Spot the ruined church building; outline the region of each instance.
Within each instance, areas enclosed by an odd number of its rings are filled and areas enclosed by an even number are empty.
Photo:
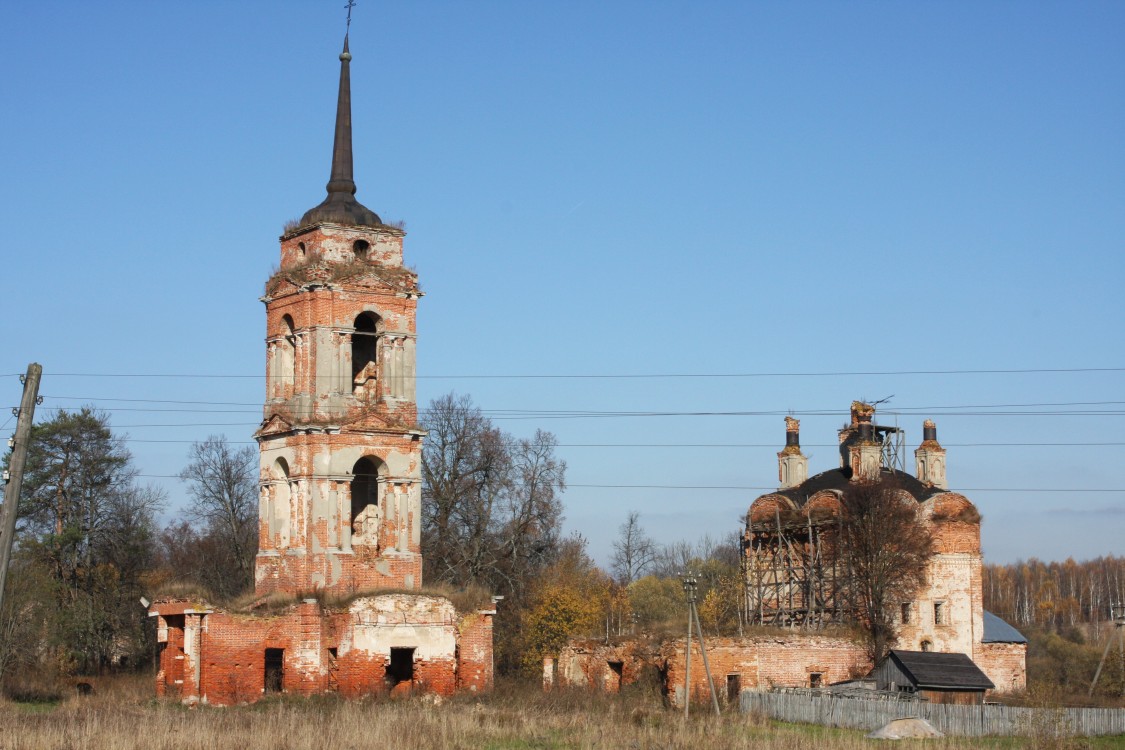
[[[941,702],[980,701],[986,689],[1001,692],[1026,688],[1026,639],[1007,623],[983,609],[980,515],[968,497],[947,488],[945,451],[938,441],[936,424],[926,419],[921,443],[915,451],[915,476],[903,470],[905,448],[902,429],[875,424],[873,406],[856,400],[851,406],[849,422],[838,432],[839,466],[809,477],[807,457],[801,452],[798,420],[787,416],[785,445],[778,454],[778,488],[755,499],[749,508],[742,535],[743,621],[754,627],[743,637],[707,637],[705,643],[717,691],[733,706],[743,691],[775,688],[864,689],[905,689],[881,684],[864,644],[830,626],[856,623],[845,567],[830,551],[843,495],[853,483],[883,481],[915,508],[917,522],[927,527],[935,543],[922,586],[910,599],[895,603],[895,654],[922,661],[952,654],[979,670],[980,683],[972,690],[956,687],[927,696]],[[544,662],[544,685],[583,685],[614,691],[655,667],[670,703],[682,706],[685,698],[685,639],[638,637],[615,642],[573,639],[557,656]],[[698,640],[692,645],[691,700],[707,701],[708,691]]]
[[[403,266],[403,230],[388,225],[355,199],[352,152],[349,48],[344,37],[331,169],[326,198],[281,237],[280,268],[266,283],[267,378],[263,422],[255,436],[260,448],[259,550],[255,562],[255,603],[245,612],[222,611],[196,599],[158,599],[149,610],[157,622],[159,651],[157,694],[221,705],[252,701],[269,692],[365,694],[488,690],[492,683],[492,609],[459,612],[447,597],[422,594],[421,515],[421,430],[415,396],[416,304],[421,295],[416,274]]]

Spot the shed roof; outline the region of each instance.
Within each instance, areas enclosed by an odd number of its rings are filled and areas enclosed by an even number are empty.
[[[1015,628],[999,617],[988,611],[983,612],[983,643],[1028,643],[1027,639]]]
[[[941,689],[984,690],[996,688],[994,684],[967,655],[958,653],[924,652],[896,650],[891,650],[889,655],[919,689]]]

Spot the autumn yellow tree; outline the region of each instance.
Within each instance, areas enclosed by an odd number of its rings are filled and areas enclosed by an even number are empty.
[[[521,665],[528,674],[537,674],[544,657],[556,655],[569,638],[604,634],[610,606],[612,582],[608,575],[596,567],[585,551],[586,543],[582,537],[575,536],[563,541],[559,557],[541,576],[531,593],[529,606],[522,615],[522,650]]]

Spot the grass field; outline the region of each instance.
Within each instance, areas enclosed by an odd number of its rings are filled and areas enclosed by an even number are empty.
[[[131,749],[346,750],[365,748],[492,748],[500,749],[577,748],[678,749],[751,748],[758,750],[808,750],[812,748],[865,748],[880,744],[859,732],[771,722],[760,717],[731,714],[713,718],[702,708],[688,720],[662,706],[657,695],[639,690],[615,697],[581,691],[561,691],[546,695],[530,683],[508,683],[487,697],[459,697],[436,704],[428,699],[343,701],[330,697],[307,699],[284,697],[238,708],[186,708],[177,703],[154,700],[149,678],[121,678],[95,684],[95,694],[42,704],[0,701],[0,750]],[[1125,748],[1125,738],[1059,740],[1046,738],[952,739],[900,742],[905,747],[948,748]]]

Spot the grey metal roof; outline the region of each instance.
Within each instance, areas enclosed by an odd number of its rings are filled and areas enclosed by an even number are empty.
[[[987,611],[983,611],[983,643],[1027,643],[1027,639],[1019,631],[999,617]]]
[[[958,653],[924,652],[891,650],[888,658],[892,658],[919,689],[961,689],[982,690],[995,688],[994,684],[967,655]]]
[[[851,485],[852,473],[850,469],[836,468],[810,477],[795,487],[768,493],[786,496],[795,502],[801,508],[809,497],[822,490],[847,490]],[[880,479],[893,481],[895,485],[908,492],[920,503],[930,497],[949,491],[939,488],[926,485],[910,474],[897,470],[883,467]]]

